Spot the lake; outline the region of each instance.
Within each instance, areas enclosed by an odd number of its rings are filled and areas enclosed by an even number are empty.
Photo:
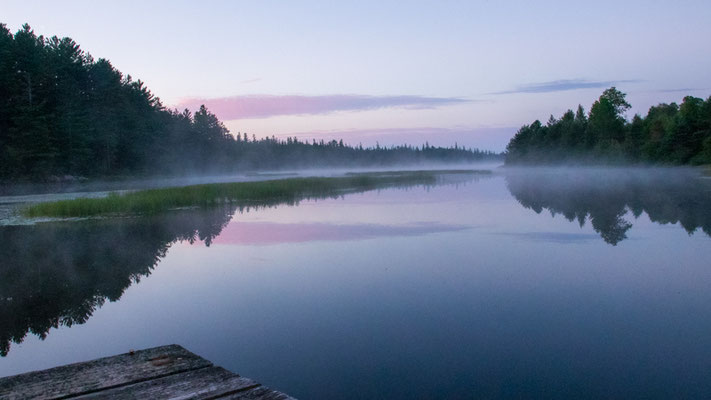
[[[388,188],[266,207],[240,208],[228,205],[205,210],[184,210],[148,217],[111,218],[0,226],[0,377],[175,342],[225,368],[301,399],[603,398],[711,398],[711,180],[687,169],[609,169],[563,169],[497,170],[491,175],[444,176],[438,184]]]

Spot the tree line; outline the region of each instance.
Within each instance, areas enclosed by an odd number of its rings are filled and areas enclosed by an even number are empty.
[[[506,164],[597,163],[606,162],[618,164],[627,163],[639,163],[681,165],[711,164],[711,96],[706,100],[686,95],[681,104],[661,104],[651,107],[645,117],[636,114],[631,121],[626,120],[624,113],[630,108],[624,93],[613,87],[604,91],[587,114],[580,104],[576,111],[568,110],[559,120],[552,116],[545,125],[536,119],[532,124],[522,126],[507,145]]]
[[[490,152],[462,148],[458,146],[448,148],[428,146],[368,147],[344,145],[342,141],[306,142],[295,139],[278,140],[274,137],[259,139],[240,133],[234,136],[218,118],[203,106],[196,113],[167,109],[142,81],[120,72],[106,59],[95,60],[72,39],[38,36],[27,23],[13,35],[4,24],[0,24],[0,180],[37,179],[66,176],[94,177],[99,176],[165,175],[195,173],[231,172],[241,169],[306,167],[320,165],[361,165],[428,162],[434,161],[449,162],[475,161],[500,156]]]

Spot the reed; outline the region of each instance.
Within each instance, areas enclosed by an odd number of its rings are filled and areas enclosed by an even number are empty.
[[[339,196],[346,193],[369,190],[385,187],[427,184],[435,184],[439,175],[450,174],[480,173],[483,171],[463,170],[449,170],[445,171],[402,171],[348,174],[341,177],[323,177],[293,178],[248,182],[207,184],[146,190],[119,194],[112,193],[102,198],[82,198],[33,204],[22,211],[26,217],[57,217],[61,218],[84,217],[118,214],[154,214],[168,210],[192,207],[207,207],[218,204],[232,202],[247,205],[255,205],[279,202],[296,202],[303,199]]]

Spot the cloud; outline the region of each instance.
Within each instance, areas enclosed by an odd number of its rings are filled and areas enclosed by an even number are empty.
[[[451,97],[447,98],[406,95],[392,96],[340,95],[305,96],[300,95],[247,95],[217,98],[190,98],[180,101],[176,108],[195,110],[203,104],[222,120],[231,120],[255,118],[267,118],[275,116],[287,115],[322,114],[338,111],[358,111],[397,107],[401,107],[413,109],[427,109],[469,102],[470,100]]]
[[[663,93],[668,93],[687,92],[706,91],[710,89],[708,88],[682,88],[678,89],[661,89],[656,91],[656,92]]]
[[[572,79],[568,80],[559,80],[521,85],[512,90],[488,93],[497,95],[504,94],[527,93],[544,93],[565,91],[581,89],[600,88],[605,88],[618,85],[622,83],[637,83],[642,81],[640,80],[629,80],[607,81],[591,81],[583,79]]]

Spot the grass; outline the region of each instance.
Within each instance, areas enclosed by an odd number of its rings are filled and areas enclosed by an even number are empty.
[[[103,198],[84,198],[40,203],[30,206],[23,210],[23,215],[30,218],[43,217],[57,217],[61,218],[135,214],[154,214],[173,209],[192,207],[207,207],[228,202],[246,205],[264,205],[282,202],[296,202],[303,199],[337,196],[345,193],[369,190],[392,186],[406,186],[436,183],[438,176],[444,174],[475,174],[483,171],[463,170],[449,170],[445,171],[407,171],[348,174],[342,177],[326,177],[294,178],[249,182],[206,184],[178,187],[145,190],[120,194],[112,193]]]

